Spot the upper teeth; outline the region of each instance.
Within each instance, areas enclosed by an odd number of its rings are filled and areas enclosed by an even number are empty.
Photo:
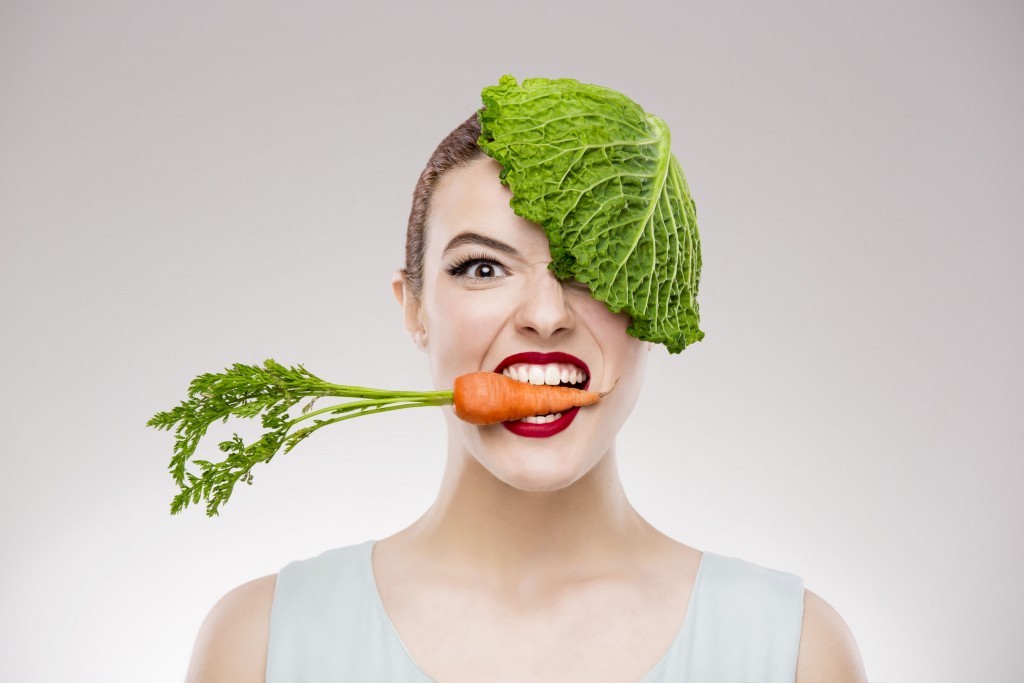
[[[503,371],[504,375],[522,382],[526,382],[536,385],[557,385],[562,382],[575,384],[587,380],[587,375],[583,370],[571,364],[561,363],[554,363],[541,365],[518,363],[506,367]]]

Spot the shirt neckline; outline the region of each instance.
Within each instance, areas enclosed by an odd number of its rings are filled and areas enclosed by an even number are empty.
[[[696,609],[695,605],[700,595],[700,589],[707,564],[705,560],[711,554],[703,550],[689,598],[686,612],[681,625],[669,646],[658,661],[653,666],[637,683],[654,683],[653,678],[667,664],[674,654],[683,644],[685,634],[691,629]],[[392,638],[405,655],[409,667],[419,676],[430,683],[438,683],[423,671],[413,658],[387,613],[373,573],[372,552],[377,539],[369,539],[362,544],[362,561],[365,577],[380,616],[387,625]]]

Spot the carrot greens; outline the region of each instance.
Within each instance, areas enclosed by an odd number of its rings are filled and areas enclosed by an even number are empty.
[[[207,516],[217,516],[219,507],[228,500],[237,481],[252,484],[254,464],[269,462],[280,450],[287,453],[297,444],[322,427],[355,417],[405,408],[447,405],[452,403],[452,391],[393,391],[334,384],[320,379],[301,366],[286,367],[269,358],[262,366],[236,363],[222,373],[205,373],[191,381],[187,399],[172,410],[155,414],[146,424],[161,430],[175,431],[176,439],[169,468],[180,491],[173,499],[170,512],[175,515],[189,505],[205,499]],[[255,442],[247,444],[237,434],[219,444],[219,449],[228,455],[221,462],[193,458],[200,440],[214,422],[232,417],[250,419],[260,416],[265,433]],[[323,398],[363,399],[319,408],[314,405]],[[197,475],[185,468],[189,460],[202,471]],[[295,417],[289,411],[300,403],[308,400]]]

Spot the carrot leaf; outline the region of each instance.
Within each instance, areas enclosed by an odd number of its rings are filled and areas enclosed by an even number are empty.
[[[253,483],[252,469],[256,464],[269,462],[282,449],[286,453],[321,427],[358,416],[405,408],[451,404],[452,391],[392,391],[328,383],[301,366],[286,367],[268,358],[262,366],[237,363],[223,372],[198,375],[190,384],[187,399],[171,410],[155,414],[146,424],[157,429],[175,431],[176,437],[169,469],[180,492],[171,500],[171,514],[177,514],[190,505],[205,499],[207,516],[219,515],[219,507],[228,501],[237,482]],[[219,450],[226,455],[221,461],[193,458],[199,443],[214,422],[237,418],[251,419],[260,418],[264,434],[248,445],[238,434],[218,444]],[[329,397],[361,400],[313,409],[318,400]],[[308,398],[307,403],[294,418],[289,411]],[[187,469],[189,461],[200,470],[198,475]]]

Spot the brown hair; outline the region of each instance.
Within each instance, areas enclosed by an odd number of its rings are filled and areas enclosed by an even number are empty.
[[[406,241],[406,266],[401,270],[413,294],[418,301],[422,290],[423,264],[426,241],[426,226],[429,215],[431,199],[437,184],[444,173],[467,164],[472,161],[486,155],[476,142],[482,132],[476,111],[471,116],[446,136],[434,151],[420,175],[413,193],[412,205],[408,221]]]

